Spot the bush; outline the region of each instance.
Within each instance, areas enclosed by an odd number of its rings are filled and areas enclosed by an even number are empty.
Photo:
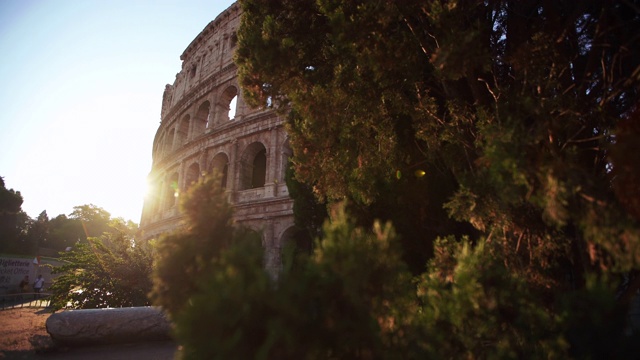
[[[410,315],[416,311],[410,274],[401,259],[392,227],[376,225],[373,232],[357,228],[342,214],[324,227],[325,239],[317,244],[312,258],[298,258],[298,265],[279,275],[277,282],[264,268],[262,244],[255,233],[231,227],[231,211],[224,201],[224,194],[213,177],[196,184],[185,197],[181,205],[188,218],[185,230],[160,239],[154,278],[153,302],[163,307],[175,323],[175,336],[183,348],[182,355],[185,359],[272,358],[366,358],[380,354],[401,358],[408,343],[407,338]]]
[[[316,241],[313,255],[295,258],[295,266],[284,266],[276,281],[264,268],[261,242],[255,233],[234,229],[230,222],[231,213],[216,182],[207,180],[196,186],[182,204],[190,219],[184,230],[161,240],[154,287],[155,302],[167,310],[175,324],[175,337],[182,346],[183,359],[440,359],[461,358],[504,359],[531,358],[542,359],[623,356],[634,353],[636,337],[624,333],[626,306],[616,303],[605,279],[594,279],[587,289],[557,295],[559,302],[551,307],[538,288],[529,286],[523,277],[507,268],[499,254],[501,243],[480,240],[473,244],[464,237],[460,240],[450,237],[438,239],[427,271],[414,279],[400,256],[399,239],[390,224],[383,226],[377,223],[369,230],[356,226],[343,211],[338,211],[322,229],[323,239]]]
[[[134,242],[132,238],[112,227],[113,232],[105,233],[101,238],[88,238],[88,243],[79,243],[71,251],[61,252],[60,260],[65,264],[54,268],[52,274],[62,274],[57,277],[49,290],[52,294],[51,303],[55,309],[68,308],[80,309],[95,308],[139,306],[146,306],[150,304],[147,295],[151,289],[151,274],[152,256],[151,245],[145,242]]]
[[[206,274],[180,314],[175,317],[177,338],[184,350],[183,356],[187,359],[222,359],[237,358],[276,359],[371,358],[384,354],[386,358],[402,358],[408,343],[405,335],[411,302],[406,300],[407,294],[411,294],[410,276],[397,250],[389,240],[394,238],[390,227],[377,227],[375,233],[357,229],[343,218],[325,226],[326,238],[318,244],[314,256],[301,264],[294,272],[281,274],[277,282],[273,282],[262,264],[263,252],[259,241],[239,238],[212,261],[211,271]]]

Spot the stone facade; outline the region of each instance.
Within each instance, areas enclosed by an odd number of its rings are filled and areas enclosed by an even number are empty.
[[[293,230],[292,201],[289,197],[284,177],[290,151],[287,135],[283,126],[284,119],[270,109],[252,109],[245,105],[238,83],[237,70],[233,60],[241,11],[236,3],[219,15],[192,41],[181,56],[182,70],[177,74],[174,84],[166,86],[162,102],[161,121],[154,140],[152,169],[148,177],[153,189],[145,202],[141,219],[141,229],[145,238],[152,238],[181,226],[183,218],[178,211],[178,198],[194,181],[215,168],[224,174],[222,181],[234,210],[234,222],[262,233],[266,256],[265,265],[269,270],[279,269],[282,244],[289,238]]]

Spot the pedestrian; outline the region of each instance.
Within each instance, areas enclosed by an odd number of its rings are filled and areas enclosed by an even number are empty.
[[[29,276],[25,276],[23,280],[21,281],[19,285],[21,292],[25,293],[29,291]]]
[[[38,275],[38,277],[34,283],[33,286],[34,290],[36,293],[40,293],[44,285],[44,280],[42,275]]]

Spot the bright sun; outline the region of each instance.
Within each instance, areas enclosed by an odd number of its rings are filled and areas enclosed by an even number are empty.
[[[140,183],[140,192],[145,200],[148,198],[151,193],[152,189],[152,186],[146,177]]]

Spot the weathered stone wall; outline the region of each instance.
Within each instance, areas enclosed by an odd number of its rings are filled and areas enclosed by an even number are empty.
[[[236,34],[240,21],[240,7],[234,3],[206,27],[189,45],[180,57],[184,63],[173,84],[166,86],[162,102],[161,123],[156,134],[153,147],[153,166],[148,178],[154,189],[146,200],[141,219],[141,229],[147,239],[180,227],[183,218],[178,211],[178,197],[199,177],[216,169],[225,174],[224,185],[235,211],[234,222],[262,232],[265,249],[267,269],[277,270],[280,266],[280,250],[293,226],[292,205],[284,179],[288,158],[291,154],[282,118],[268,108],[255,110],[245,105],[238,82],[236,65],[232,62],[237,39]]]

